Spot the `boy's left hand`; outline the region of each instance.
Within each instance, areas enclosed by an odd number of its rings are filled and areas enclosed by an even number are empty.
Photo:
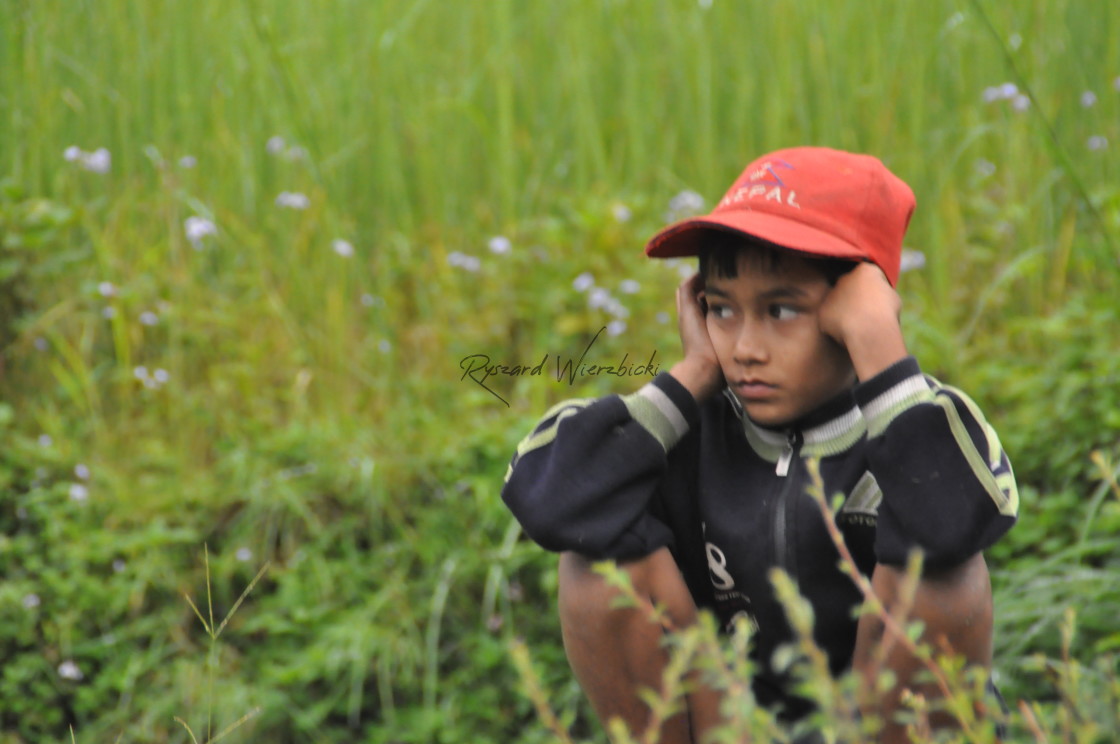
[[[900,325],[901,299],[879,268],[871,263],[860,263],[851,271],[841,277],[825,298],[818,311],[820,330],[845,348],[855,368],[859,380],[865,381],[908,355]]]

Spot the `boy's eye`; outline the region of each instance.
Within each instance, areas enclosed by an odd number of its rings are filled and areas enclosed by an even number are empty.
[[[786,305],[775,304],[770,306],[769,311],[770,316],[778,320],[790,320],[796,317],[800,314],[800,310],[794,307]]]
[[[725,319],[731,316],[731,311],[728,306],[719,304],[709,303],[708,308],[708,312],[717,319]]]

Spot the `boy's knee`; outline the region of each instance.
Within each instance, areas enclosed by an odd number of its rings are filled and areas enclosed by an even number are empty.
[[[594,570],[594,561],[575,553],[561,553],[559,565],[559,606],[562,624],[584,623],[596,618],[601,619],[612,613],[620,620],[633,613],[619,612],[615,600],[621,595],[621,590],[607,582],[604,576]],[[666,609],[671,622],[682,626],[695,618],[695,607],[674,559],[667,548],[662,548],[647,556],[620,564],[618,568],[626,573],[634,594],[639,601],[661,606]]]

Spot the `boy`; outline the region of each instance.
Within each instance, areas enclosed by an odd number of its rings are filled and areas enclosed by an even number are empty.
[[[676,300],[684,358],[634,394],[556,405],[519,447],[506,478],[502,497],[533,540],[560,553],[560,612],[566,654],[600,719],[619,716],[637,733],[644,729],[649,713],[635,691],[658,688],[665,659],[658,630],[641,611],[611,609],[614,592],[589,566],[596,560],[615,559],[629,574],[638,595],[666,607],[675,628],[693,623],[698,608],[709,609],[725,626],[744,615],[755,625],[756,697],[791,722],[805,715],[808,704],[788,690],[789,680],[771,666],[773,651],[794,637],[767,577],[772,566],[785,569],[814,608],[816,642],[827,652],[832,673],[868,669],[883,626],[876,617],[852,618],[863,598],[837,566],[838,556],[817,506],[806,493],[805,457],[818,457],[826,494],[845,496],[835,519],[855,560],[888,608],[895,602],[910,549],[921,548],[925,564],[910,617],[924,621],[924,641],[949,646],[977,666],[990,666],[992,611],[988,573],[981,553],[1015,523],[1018,499],[1011,468],[996,436],[968,397],[923,375],[903,343],[897,292],[902,240],[916,201],[909,187],[873,157],[806,146],[774,152],[751,163],[711,214],[677,223],[653,237],[645,250],[653,258],[699,255],[700,272],[679,287]],[[688,696],[688,711],[664,725],[661,742],[697,742],[718,719],[718,697],[702,689]],[[888,721],[920,663],[896,645],[886,661],[898,683],[874,711]],[[906,741],[903,726],[888,722],[881,741]]]

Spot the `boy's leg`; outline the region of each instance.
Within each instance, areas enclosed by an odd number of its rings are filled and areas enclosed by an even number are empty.
[[[925,625],[920,641],[930,645],[936,654],[948,649],[965,658],[969,666],[990,669],[992,653],[993,604],[988,570],[982,554],[978,554],[956,567],[926,572],[919,582],[908,620],[920,619]],[[919,676],[925,666],[896,642],[884,665],[896,674],[898,682],[886,698],[874,706],[888,720],[897,708],[902,688],[908,687],[930,699],[940,697],[940,689],[932,682],[913,683],[912,676]],[[863,616],[859,623],[853,665],[866,673],[873,672],[873,655],[884,634],[883,622],[872,616]],[[873,589],[888,611],[896,604],[905,578],[905,570],[879,565],[872,576]],[[880,739],[885,744],[908,741],[904,726],[888,722]],[[931,717],[934,726],[952,726],[954,720],[946,714]]]
[[[645,730],[649,720],[649,710],[636,693],[642,688],[661,690],[661,675],[668,657],[661,646],[662,628],[651,620],[647,608],[612,608],[612,600],[620,594],[591,568],[592,562],[574,553],[565,553],[561,555],[559,573],[561,625],[566,653],[576,677],[603,724],[615,717],[621,718],[636,736]],[[683,628],[695,622],[697,610],[674,560],[668,550],[664,548],[646,557],[620,566],[628,572],[637,596],[664,607],[675,628]],[[717,721],[718,697],[709,690],[689,695],[687,714],[676,715],[662,726],[661,744],[694,744],[700,742],[701,733]]]

